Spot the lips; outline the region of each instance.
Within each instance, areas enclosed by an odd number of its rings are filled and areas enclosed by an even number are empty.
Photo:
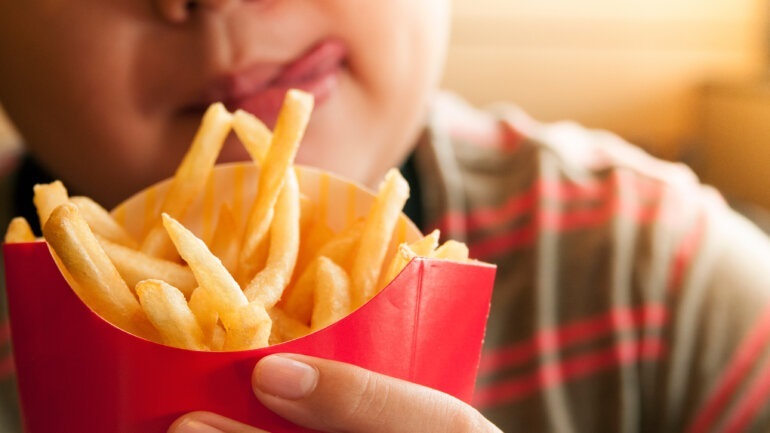
[[[284,65],[271,65],[257,64],[243,71],[218,78],[205,93],[205,105],[221,100],[230,111],[241,109],[252,113],[272,128],[278,115],[286,91],[294,87],[314,95],[316,105],[322,104],[332,94],[338,83],[339,73],[344,66],[347,53],[345,46],[340,41],[326,40],[314,46],[299,57]]]

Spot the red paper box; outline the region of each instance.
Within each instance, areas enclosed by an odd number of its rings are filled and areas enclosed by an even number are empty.
[[[164,433],[172,421],[188,411],[209,410],[273,432],[307,432],[273,414],[258,403],[250,388],[250,374],[257,360],[269,354],[283,352],[307,354],[351,363],[385,374],[433,387],[467,401],[471,399],[489,307],[495,267],[478,263],[458,263],[428,259],[414,259],[395,280],[365,305],[335,324],[301,338],[266,348],[236,352],[200,352],[173,348],[138,338],[108,323],[83,304],[64,279],[44,242],[4,245],[9,310],[21,402],[27,433],[116,432]],[[351,188],[349,183],[312,170],[300,169],[303,192],[315,197],[329,197],[346,218],[362,214],[371,202],[359,188]],[[162,184],[131,199],[115,211],[117,218],[131,221],[134,214],[152,215],[157,197],[164,192]],[[253,170],[242,166],[217,168],[217,181],[249,180]],[[407,226],[400,237],[415,238],[414,229]],[[217,201],[204,197],[199,205],[206,209]],[[254,192],[240,186],[236,190],[246,198]],[[342,218],[328,207],[329,221]],[[336,205],[342,191],[344,206]],[[135,224],[139,233],[146,224]]]

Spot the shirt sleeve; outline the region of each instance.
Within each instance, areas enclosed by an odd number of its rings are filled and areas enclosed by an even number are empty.
[[[770,242],[762,232],[748,221],[727,207],[706,205],[686,229],[673,258],[672,277],[675,281],[668,296],[671,315],[670,327],[667,331],[668,356],[664,358],[657,390],[657,409],[666,414],[666,431],[707,432],[770,431]]]

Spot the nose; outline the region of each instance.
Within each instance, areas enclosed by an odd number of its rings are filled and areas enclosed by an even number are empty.
[[[163,19],[172,23],[180,23],[185,21],[194,13],[205,10],[216,11],[222,10],[233,4],[244,0],[153,0],[159,14]]]

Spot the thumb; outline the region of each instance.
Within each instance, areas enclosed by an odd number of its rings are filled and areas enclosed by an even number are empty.
[[[327,432],[343,431],[352,433],[361,432],[383,433],[408,431],[431,432],[501,432],[472,407],[449,395],[416,384],[374,373],[362,368],[343,363],[300,355],[281,354],[268,356],[258,362],[253,373],[252,382],[256,396],[264,405],[286,419],[306,427]]]

